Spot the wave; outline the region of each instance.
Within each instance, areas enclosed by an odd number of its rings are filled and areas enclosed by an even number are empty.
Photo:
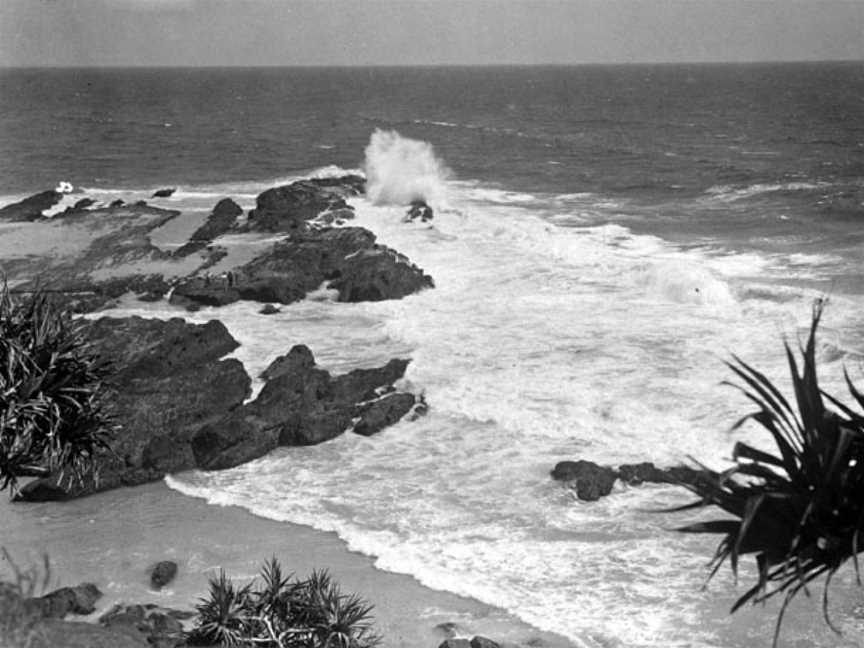
[[[429,143],[400,136],[396,131],[385,131],[375,129],[365,150],[364,168],[367,179],[366,192],[373,203],[381,205],[406,205],[416,200],[421,200],[437,205],[446,204],[447,192],[446,180],[452,173],[437,156]]]
[[[825,182],[789,182],[787,183],[758,183],[745,186],[725,185],[714,185],[704,192],[719,201],[733,201],[746,199],[766,193],[806,191],[823,189],[832,185]]]

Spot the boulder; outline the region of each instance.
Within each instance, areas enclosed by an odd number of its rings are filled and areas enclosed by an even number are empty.
[[[470,642],[471,648],[499,648],[499,644],[485,637],[477,635],[472,638]]]
[[[307,223],[325,212],[333,212],[352,209],[345,201],[345,197],[361,194],[365,181],[358,176],[345,176],[341,178],[325,178],[301,180],[288,185],[270,189],[260,194],[256,200],[256,208],[249,213],[247,228],[253,231],[282,232],[302,231],[307,228]]]
[[[427,222],[433,219],[434,213],[431,207],[424,200],[413,200],[410,204],[405,217],[405,221],[413,221],[418,220],[422,222]]]
[[[353,420],[365,412],[368,418],[366,425],[372,433],[397,420],[409,397],[413,405],[414,396],[402,394],[401,399],[383,404],[372,415],[368,401],[382,392],[392,390],[392,384],[404,375],[408,360],[391,360],[385,367],[354,371],[336,378],[316,366],[311,351],[303,345],[296,345],[287,354],[276,359],[262,374],[267,381],[256,399],[200,430],[191,441],[197,466],[206,469],[221,469],[235,466],[263,455],[280,445],[296,446],[317,444],[339,436],[351,426]]]
[[[106,380],[105,400],[118,427],[110,444],[110,450],[96,457],[97,474],[85,474],[81,481],[63,480],[57,475],[35,480],[22,487],[17,499],[32,501],[65,499],[125,485],[135,485],[163,478],[165,474],[197,467],[191,441],[194,435],[210,423],[216,422],[241,405],[251,392],[251,380],[237,359],[219,359],[238,346],[222,323],[215,320],[202,325],[190,324],[178,318],[166,321],[132,317],[123,319],[103,318],[90,323],[86,330],[96,353],[112,363],[112,373]]]
[[[360,420],[354,425],[353,432],[365,436],[370,436],[377,433],[386,427],[400,420],[411,411],[415,404],[415,395],[408,393],[392,393],[365,405],[360,408]]]
[[[63,194],[54,190],[47,190],[28,197],[19,202],[10,204],[0,208],[0,220],[18,222],[22,222],[33,221],[43,217],[43,212],[57,204],[62,198]]]
[[[192,233],[188,242],[174,252],[174,256],[183,257],[207,247],[214,239],[228,231],[235,226],[237,219],[242,213],[242,209],[231,198],[225,198],[218,202],[204,224]]]
[[[71,622],[60,621],[55,619],[41,622],[34,627],[26,645],[30,648],[57,648],[61,646],[65,648],[152,648],[145,636],[133,628],[109,628],[89,623]]]
[[[300,300],[323,284],[338,291],[340,301],[356,301],[398,299],[421,289],[435,286],[432,279],[405,257],[386,247],[376,244],[374,234],[362,228],[346,227],[298,232],[277,243],[269,251],[246,264],[219,276],[194,276],[178,282],[172,294],[171,303],[183,305],[194,303],[210,306],[222,306],[242,299],[270,303],[276,302],[286,304]]]
[[[259,310],[259,314],[268,315],[276,314],[282,311],[278,308],[273,305],[274,304],[267,303]]]
[[[116,605],[100,617],[99,622],[103,627],[123,631],[131,636],[141,636],[152,646],[157,646],[161,648],[172,648],[185,645],[183,634],[183,627],[179,619],[191,618],[194,613],[163,608],[152,604],[145,605]]]
[[[644,482],[668,482],[669,480],[665,472],[659,469],[652,462],[644,462],[637,464],[624,464],[619,466],[618,471],[619,478],[624,482],[631,485],[638,485]]]
[[[121,199],[116,199],[109,204],[109,209],[122,207],[125,206],[125,202]]]
[[[471,648],[471,643],[468,639],[462,638],[449,638],[444,641],[440,644],[438,648]]]
[[[158,590],[173,581],[178,571],[178,566],[176,562],[167,560],[158,562],[151,571],[150,576],[151,588]]]
[[[152,198],[166,198],[172,196],[176,190],[176,188],[165,188],[157,190],[153,193]]]
[[[85,583],[74,587],[64,587],[53,591],[41,597],[43,614],[47,618],[54,618],[63,619],[67,614],[86,615],[94,613],[96,603],[102,595],[101,591],[92,583]]]
[[[551,472],[553,478],[560,481],[564,481],[568,487],[574,490],[579,498],[586,501],[595,501],[601,497],[610,494],[617,476],[614,470],[588,461],[580,460],[578,461],[563,461],[558,463]]]

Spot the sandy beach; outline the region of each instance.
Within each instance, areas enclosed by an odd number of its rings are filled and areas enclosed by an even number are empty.
[[[69,502],[19,505],[0,499],[0,517],[3,521],[2,544],[20,565],[39,564],[44,553],[50,557],[55,586],[74,585],[84,581],[95,582],[104,593],[94,618],[117,603],[151,603],[187,610],[207,591],[207,579],[222,569],[242,583],[254,577],[263,560],[275,555],[287,569],[301,576],[326,566],[346,591],[358,593],[375,605],[375,624],[383,639],[382,647],[413,646],[435,646],[449,636],[487,635],[505,643],[556,648],[574,645],[558,636],[536,630],[500,610],[467,598],[425,588],[411,577],[376,570],[371,558],[348,551],[336,534],[320,532],[310,528],[258,518],[238,507],[217,507],[173,491],[162,482],[129,489],[120,489]],[[163,558],[179,563],[178,578],[160,593],[149,589],[148,567]],[[452,631],[445,630],[442,624],[451,624]]]

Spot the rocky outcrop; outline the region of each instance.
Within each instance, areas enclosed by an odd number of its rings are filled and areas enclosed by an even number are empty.
[[[371,412],[370,400],[378,399],[380,393],[392,391],[394,382],[403,376],[408,364],[408,360],[392,360],[382,368],[354,371],[336,378],[316,366],[311,351],[303,345],[296,345],[284,356],[276,359],[262,374],[268,380],[256,399],[204,428],[191,440],[197,466],[206,469],[221,469],[235,466],[262,455],[279,446],[313,445],[332,439],[346,431],[359,416],[369,434],[397,421],[414,404],[414,396],[409,394],[391,394],[400,397],[398,402],[391,400],[385,407]],[[411,406],[402,407],[410,399]]]
[[[187,243],[175,251],[173,255],[181,257],[191,254],[208,246],[214,239],[228,231],[235,226],[238,216],[242,215],[242,208],[230,198],[224,198],[218,202],[204,224],[193,233]]]
[[[499,644],[485,637],[478,635],[476,635],[470,639],[464,638],[451,638],[447,639],[439,645],[439,648],[499,648]]]
[[[288,304],[301,299],[324,284],[338,291],[338,301],[373,301],[401,298],[422,289],[435,286],[432,279],[405,257],[386,247],[376,244],[374,234],[362,228],[346,227],[298,232],[277,243],[269,252],[230,272],[219,276],[198,276],[179,281],[170,300],[183,305],[194,303],[210,306],[220,306],[243,300]]]
[[[404,375],[408,360],[392,360],[380,368],[357,370],[335,377],[316,366],[311,351],[300,344],[273,362],[264,373],[267,381],[255,401],[243,404],[251,392],[249,378],[238,359],[219,359],[239,346],[218,320],[197,326],[178,319],[164,321],[134,317],[122,319],[104,318],[89,323],[86,330],[96,354],[112,362],[112,373],[106,380],[105,400],[118,428],[108,450],[96,456],[96,470],[76,480],[55,475],[33,481],[22,487],[17,500],[36,501],[67,499],[121,486],[135,485],[158,479],[169,473],[195,468],[218,469],[232,467],[264,455],[280,445],[310,445],[331,439],[356,425],[359,433],[372,434],[399,420],[415,404],[413,395],[394,392],[393,384]],[[170,565],[153,573],[154,584],[170,577]]]
[[[41,613],[44,618],[54,618],[61,619],[69,614],[86,615],[93,613],[96,609],[95,604],[101,598],[102,593],[95,584],[85,583],[74,587],[64,587],[53,591],[39,598],[41,605]]]
[[[609,494],[618,479],[629,485],[637,485],[645,483],[688,484],[704,478],[700,471],[681,465],[663,469],[656,467],[653,463],[647,462],[620,465],[617,470],[610,467],[605,467],[589,461],[560,461],[551,472],[553,479],[564,482],[566,486],[574,490],[579,498],[588,501],[595,501],[601,497]]]
[[[405,217],[405,221],[413,221],[418,220],[421,222],[427,222],[433,219],[434,213],[431,207],[424,200],[413,200],[410,204]]]
[[[19,500],[53,500],[79,496],[124,485],[134,485],[161,478],[168,473],[196,467],[189,441],[204,425],[217,420],[241,405],[250,392],[250,380],[241,363],[235,359],[219,360],[236,347],[237,343],[220,322],[212,321],[204,325],[189,324],[179,319],[164,321],[133,317],[122,319],[102,318],[89,325],[88,332],[95,352],[113,364],[113,373],[107,381],[106,401],[118,427],[109,452],[101,453],[96,460],[97,476],[88,473],[82,480],[61,479],[58,475],[34,481],[22,487]]]
[[[0,221],[7,221],[20,222],[33,221],[43,217],[43,212],[57,204],[62,198],[63,194],[54,190],[47,190],[28,197],[19,202],[10,204],[0,208]]]
[[[157,190],[153,193],[152,198],[166,198],[172,196],[175,192],[177,188],[165,188]]]
[[[140,636],[152,646],[158,646],[162,648],[170,648],[186,645],[181,620],[191,618],[194,613],[164,608],[151,604],[139,605],[116,605],[99,618],[99,623],[102,627],[117,631],[121,631],[130,636]]]
[[[353,209],[346,203],[345,198],[362,194],[366,183],[362,177],[349,175],[338,178],[322,178],[302,180],[283,186],[270,189],[260,194],[256,200],[256,208],[250,212],[247,226],[251,231],[284,232],[301,231],[306,228],[307,223],[323,213],[343,212],[342,218]]]

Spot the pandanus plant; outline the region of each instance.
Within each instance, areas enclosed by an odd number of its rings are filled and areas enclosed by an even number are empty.
[[[76,320],[41,291],[22,297],[14,296],[4,281],[0,286],[0,490],[10,489],[14,494],[20,477],[45,475],[56,472],[79,476],[91,468],[94,454],[107,447],[112,427],[102,400],[102,384],[110,368],[92,352],[81,320]]]
[[[740,441],[734,446],[733,457],[737,465],[721,473],[702,467],[701,478],[683,485],[699,495],[700,499],[677,510],[715,505],[734,517],[690,524],[679,531],[723,535],[710,566],[709,580],[728,559],[736,579],[741,556],[754,554],[759,578],[732,606],[733,613],[747,602],[759,603],[783,595],[783,602],[777,619],[772,645],[776,647],[784,613],[792,598],[802,591],[809,595],[807,585],[825,575],[822,593],[822,609],[827,625],[839,633],[828,614],[828,596],[832,578],[843,564],[852,559],[860,586],[860,575],[857,555],[863,547],[861,533],[864,522],[864,417],[819,387],[816,366],[816,335],[825,302],[815,302],[807,344],[800,347],[800,365],[788,342],[785,346],[795,398],[791,401],[763,374],[736,356],[728,365],[742,383],[736,385],[758,409],[742,418],[735,428],[752,419],[771,435],[776,450],[770,453]],[[864,409],[864,396],[844,374],[851,397]]]

